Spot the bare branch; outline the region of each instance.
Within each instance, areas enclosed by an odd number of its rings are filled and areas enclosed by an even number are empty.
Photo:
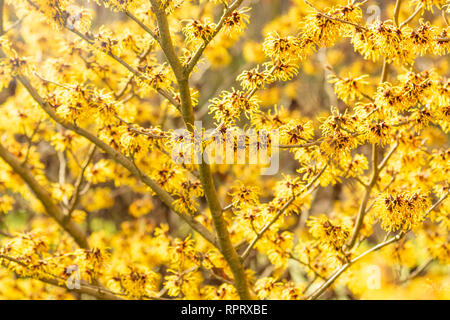
[[[82,229],[76,224],[74,222],[64,223],[64,215],[60,208],[54,203],[49,192],[36,180],[28,168],[27,168],[12,154],[0,143],[0,157],[21,177],[44,207],[48,215],[52,217],[75,241],[81,248],[89,248],[86,235]]]
[[[241,256],[241,260],[245,261],[253,247],[255,246],[257,242],[264,234],[280,217],[292,203],[296,198],[295,196],[292,196],[283,206],[272,219],[270,222],[265,225],[255,237],[249,245]],[[305,186],[302,189],[299,193],[299,197],[312,186],[320,177],[325,171],[328,165],[325,165],[323,169]]]
[[[78,204],[84,178],[84,174],[88,166],[92,160],[96,149],[96,145],[94,144],[93,144],[88,152],[88,156],[85,162],[82,167],[79,175],[76,181],[75,186],[74,194],[71,200],[70,206],[68,210],[65,218],[66,222],[71,220],[71,216],[77,205]]]

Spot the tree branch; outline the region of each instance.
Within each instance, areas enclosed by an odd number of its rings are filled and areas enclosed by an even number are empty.
[[[132,161],[88,131],[73,124],[65,122],[56,115],[53,109],[38,93],[26,77],[22,75],[18,75],[17,78],[24,86],[33,98],[50,117],[56,122],[60,124],[67,129],[72,131],[84,137],[106,153],[115,161],[120,164],[125,168],[136,178],[141,181],[152,189],[162,202],[186,222],[209,242],[217,247],[217,242],[213,235],[199,222],[192,217],[176,211],[173,205],[174,199],[165,190],[160,187],[158,183],[153,180],[137,168]]]
[[[222,213],[222,208],[215,187],[210,167],[204,160],[199,165],[200,178],[216,231],[220,250],[228,264],[234,276],[234,284],[241,299],[249,300],[251,297],[243,265],[231,241],[227,226]],[[157,0],[150,0],[157,19],[160,35],[160,44],[173,71],[177,80],[179,88],[181,103],[181,110],[184,122],[187,129],[192,135],[195,131],[194,124],[195,120],[189,84],[188,75],[184,72],[183,67],[175,52],[170,33],[169,25],[167,19],[166,13]]]
[[[365,256],[370,253],[378,250],[392,243],[399,241],[404,235],[404,233],[401,233],[388,240],[383,242],[368,250],[344,265],[330,275],[324,283],[310,295],[308,296],[307,300],[314,300],[320,297],[334,282],[337,278],[353,264]]]
[[[66,222],[71,220],[71,216],[77,205],[79,201],[81,189],[84,178],[84,174],[88,166],[92,160],[95,152],[96,150],[96,146],[97,145],[93,144],[90,149],[88,153],[88,157],[87,158],[81,169],[80,173],[75,183],[75,187],[74,194],[71,200],[65,219]]]
[[[116,294],[109,290],[99,286],[95,286],[88,284],[84,283],[80,283],[80,288],[69,289],[65,284],[66,280],[62,278],[56,277],[55,275],[49,274],[49,278],[30,278],[36,280],[66,289],[70,292],[74,292],[82,294],[87,294],[102,300],[124,300]],[[13,262],[23,267],[28,269],[30,267],[19,259],[2,254],[0,254],[0,258]]]
[[[390,151],[385,157],[382,161],[380,165],[378,165],[378,149],[375,143],[372,146],[372,175],[368,184],[365,188],[365,192],[362,200],[360,206],[352,235],[349,242],[345,247],[349,250],[353,248],[355,244],[362,226],[364,218],[368,210],[366,210],[372,189],[375,185],[381,171],[386,165],[388,161],[391,157],[398,147],[398,142],[396,142],[393,147]]]
[[[49,192],[38,182],[27,168],[12,154],[0,143],[0,156],[22,179],[28,186],[46,210],[47,214],[53,218],[75,241],[81,248],[89,248],[86,235],[80,227],[72,221],[64,224],[64,215],[60,208],[54,203]]]

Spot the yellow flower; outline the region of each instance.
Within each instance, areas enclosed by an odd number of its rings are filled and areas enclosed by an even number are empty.
[[[284,60],[288,60],[292,57],[298,55],[300,48],[301,43],[299,39],[295,37],[291,36],[287,37],[282,37],[276,32],[272,32],[265,38],[263,50],[267,56],[273,59],[284,61]]]
[[[264,278],[258,279],[255,285],[255,290],[259,299],[264,299],[269,298],[274,291],[278,290],[279,287],[281,287],[281,283],[278,283],[275,278],[270,277],[266,277],[268,278]]]
[[[265,59],[265,57],[263,49],[263,45],[256,42],[250,41],[249,41],[244,44],[243,50],[243,54],[245,58],[248,62],[262,63]]]
[[[243,208],[249,206],[256,205],[259,201],[260,189],[257,187],[250,187],[246,186],[240,181],[235,184],[236,185],[232,188],[232,192],[228,194],[232,196],[232,202],[234,207],[239,208]]]
[[[353,78],[350,74],[348,78],[341,78],[336,75],[331,75],[330,79],[330,83],[334,83],[334,88],[336,95],[346,103],[349,103],[353,101],[361,99],[364,96],[363,93],[365,90],[364,85],[368,85],[368,82],[364,80],[369,76],[365,75],[358,77]]]
[[[134,217],[137,218],[149,213],[154,207],[153,203],[150,199],[146,198],[136,199],[130,206],[129,209],[129,214]]]
[[[15,202],[13,198],[7,195],[2,195],[4,196],[0,196],[0,213],[1,213],[5,214],[12,210],[14,203]]]
[[[154,296],[157,288],[156,285],[158,280],[158,276],[152,271],[145,267],[141,266],[128,266],[127,271],[120,273],[112,278],[109,285],[117,290],[118,286],[114,283],[118,283],[123,290],[130,298],[137,299],[141,299],[145,297],[149,297]]]
[[[73,211],[71,216],[73,221],[77,223],[81,223],[85,220],[86,216],[86,212],[85,211],[76,209],[76,210]]]
[[[425,218],[426,211],[430,204],[430,200],[425,194],[418,192],[400,192],[402,193],[390,194],[381,194],[377,199],[375,205],[376,214],[380,219],[382,228],[388,231],[395,231],[400,230],[407,231],[415,228],[421,224]]]
[[[320,239],[321,243],[323,243],[324,247],[335,251],[340,251],[342,247],[348,239],[350,235],[351,230],[351,226],[347,223],[338,223],[329,219],[328,217],[323,214],[317,217],[312,217],[307,221],[307,225],[311,234],[317,239]]]
[[[212,38],[216,25],[212,23],[207,20],[203,22],[198,20],[190,20],[187,24],[182,30],[186,37],[188,43],[193,42],[204,41],[208,41]]]

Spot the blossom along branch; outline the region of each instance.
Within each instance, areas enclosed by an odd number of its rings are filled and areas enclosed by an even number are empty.
[[[111,52],[107,50],[106,54],[111,57],[125,67],[130,72],[139,78],[147,79],[148,81],[148,77],[137,70],[131,66],[122,59]],[[177,108],[179,108],[179,104],[177,100],[171,94],[171,93],[166,91],[166,90],[160,88],[156,88],[157,92],[167,99],[169,102]],[[68,31],[69,30],[77,35],[90,44],[92,44],[93,40],[88,38],[88,37],[79,31],[73,28],[68,28]]]
[[[307,4],[312,8],[321,16],[327,19],[332,20],[353,26],[354,27],[358,30],[366,32],[370,30],[361,25],[348,21],[338,18],[330,16],[324,13],[319,10],[310,2],[306,0],[303,1]],[[402,23],[399,25],[397,22],[396,26],[400,29],[414,19],[421,11],[423,7],[422,3],[410,17],[409,17]],[[436,37],[435,40],[438,41],[442,42],[446,42],[450,41],[450,37]],[[395,14],[396,19],[398,20],[399,13],[398,9]],[[396,3],[396,7],[393,9],[395,10],[399,7],[399,3]],[[359,4],[362,5],[362,3]]]
[[[159,134],[153,133],[152,134],[151,129],[137,128],[137,125],[133,123],[128,122],[123,119],[116,113],[115,112],[114,117],[122,123],[127,126],[129,131],[139,134],[144,135],[150,138],[155,139],[167,139],[169,136],[163,132],[163,133]],[[46,79],[40,75],[35,71],[32,73],[44,82],[50,83],[54,85],[58,86],[70,91],[72,89],[68,87],[56,82]]]
[[[236,0],[227,8],[226,8],[222,16],[219,21],[210,37],[202,43],[193,56],[186,67],[184,69],[184,73],[190,74],[202,56],[204,51],[208,45],[221,30],[225,22],[232,13],[242,4],[243,0]]]
[[[153,180],[135,166],[133,162],[121,153],[110,146],[88,131],[73,124],[65,122],[57,116],[51,107],[38,93],[26,77],[22,75],[18,75],[17,78],[24,86],[33,98],[50,117],[56,122],[60,124],[67,129],[79,134],[96,145],[100,149],[109,155],[112,159],[120,164],[130,172],[135,177],[151,188],[163,203],[190,225],[190,227],[201,235],[209,242],[215,246],[217,246],[216,240],[212,234],[202,225],[198,221],[191,217],[177,211],[173,205],[174,199]]]
[[[106,51],[105,53],[126,68],[131,73],[139,78],[148,79],[148,77],[137,70],[131,66],[122,59],[114,54],[110,51]],[[73,27],[66,24],[63,26],[68,30],[72,32],[88,43],[92,45],[94,40],[89,37],[89,35],[86,35],[81,32]],[[177,108],[179,108],[179,104],[177,100],[173,97],[171,93],[165,90],[160,88],[156,88],[157,92],[165,98],[173,105]],[[32,6],[39,10],[39,7],[30,0],[27,0]]]
[[[241,261],[245,261],[252,249],[258,241],[271,226],[276,222],[292,203],[296,198],[296,196],[292,196],[283,206],[277,213],[269,223],[267,223],[255,237],[245,250],[241,257]],[[326,164],[319,173],[305,186],[302,189],[299,193],[299,196],[303,195],[303,193],[311,188],[314,184],[322,175],[325,171],[328,166]]]
[[[248,93],[246,97],[248,98],[246,99],[249,99],[255,95],[257,91],[262,87],[260,86],[255,86],[255,88],[254,88],[249,92]],[[269,76],[273,75],[274,71],[275,73],[276,67],[274,66],[269,70],[268,75]]]
[[[398,241],[404,237],[404,233],[400,233],[390,239],[379,244],[343,265],[343,266],[331,274],[324,283],[311,294],[308,296],[307,300],[315,300],[321,296],[335,281],[336,279],[352,265],[359,260],[368,254],[375,251],[380,249],[390,244]]]
[[[353,259],[346,263],[340,268],[331,274],[324,283],[311,294],[306,298],[309,300],[314,300],[318,298],[334,283],[337,278],[351,266],[358,261],[367,255],[382,248],[400,240],[403,239],[410,230],[408,231],[402,231],[395,236],[387,240],[382,242],[368,250],[359,255]],[[449,196],[450,192],[447,192],[431,207],[426,211],[426,216],[435,209]]]
[[[70,292],[81,294],[85,294],[96,298],[100,300],[125,300],[125,294],[112,291],[104,287],[97,284],[95,285],[88,283],[80,278],[78,285],[73,288],[68,288],[66,279],[57,276],[47,272],[44,273],[49,277],[32,277],[33,280],[38,280],[44,283],[63,288]],[[22,261],[16,258],[0,253],[0,263],[1,259],[9,261],[17,264],[29,270],[30,266]],[[144,295],[142,298],[150,300],[170,300],[172,299],[161,298],[165,292],[160,292],[156,296],[152,296]],[[26,277],[19,277],[22,278],[28,278]],[[187,272],[191,272],[188,269]]]
[[[356,89],[363,97],[372,102],[376,102],[375,101],[374,99],[359,88],[356,88]],[[341,80],[343,80],[343,78],[335,72],[335,71],[331,65],[326,65],[325,68],[331,72],[336,77]],[[373,113],[375,111],[374,109]]]
[[[293,145],[285,144],[281,144],[277,145],[277,147],[283,149],[304,148],[312,147],[321,145],[324,141],[325,137],[321,137],[316,140],[301,144],[291,144]],[[350,134],[352,138],[363,135],[359,132],[353,132],[346,130],[343,127],[342,129]],[[401,126],[406,125],[412,122],[411,120],[407,120],[396,124],[391,125],[394,127],[398,127]],[[374,110],[370,112],[367,116],[368,117],[379,109],[380,108],[375,108]]]
[[[319,10],[310,2],[306,0],[303,1],[312,8],[321,16],[327,19],[332,20],[346,24],[352,25],[353,26],[357,29],[360,30],[367,31],[369,30],[365,27],[352,22],[348,21],[338,18],[330,16],[326,14],[325,14]]]
[[[102,300],[124,300],[120,295],[102,287],[88,284],[83,281],[80,281],[79,288],[76,287],[72,289],[69,289],[66,284],[66,280],[62,278],[56,276],[52,274],[48,274],[49,277],[41,278],[33,277],[33,279],[69,290],[69,291],[81,294],[87,294]],[[29,265],[20,260],[16,258],[5,255],[0,253],[0,262],[2,258],[3,259],[17,264],[27,269],[29,268]]]
[[[365,193],[360,205],[353,232],[349,242],[345,249],[352,249],[356,242],[367,210],[366,210],[372,189],[375,185],[379,176],[380,172],[384,167],[387,163],[387,162],[398,147],[398,142],[396,142],[394,146],[384,159],[380,165],[378,165],[378,153],[379,151],[376,144],[372,144],[372,175],[370,180],[368,184],[365,188]],[[390,64],[384,59],[381,76],[380,83],[383,83],[387,80],[389,71]],[[396,0],[394,11],[394,22],[397,27],[399,24],[399,16],[401,4],[402,0]]]
[[[251,298],[243,265],[231,241],[227,226],[222,213],[222,207],[218,198],[209,164],[203,161],[199,166],[200,178],[213,220],[218,239],[219,247],[233,274],[234,278],[234,284],[241,299],[247,300]],[[150,0],[156,16],[160,34],[161,47],[174,73],[178,83],[181,101],[181,111],[187,129],[192,133],[194,132],[194,125],[195,119],[190,92],[188,76],[184,71],[182,66],[175,52],[171,37],[166,14],[159,4],[157,0]]]

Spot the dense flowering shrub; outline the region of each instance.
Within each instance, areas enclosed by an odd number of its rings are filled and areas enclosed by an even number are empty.
[[[449,190],[450,152],[448,148],[450,109],[449,53],[450,49],[449,0],[346,1],[262,0],[0,0],[0,299],[64,299],[83,298],[116,299],[295,299],[450,298]],[[191,156],[218,144],[214,154],[231,144],[231,162],[191,161]],[[252,152],[264,150],[280,169],[270,175],[261,174],[268,162],[249,163]],[[267,136],[239,143],[228,136],[239,128],[267,132]],[[196,121],[203,121],[199,131]]]

